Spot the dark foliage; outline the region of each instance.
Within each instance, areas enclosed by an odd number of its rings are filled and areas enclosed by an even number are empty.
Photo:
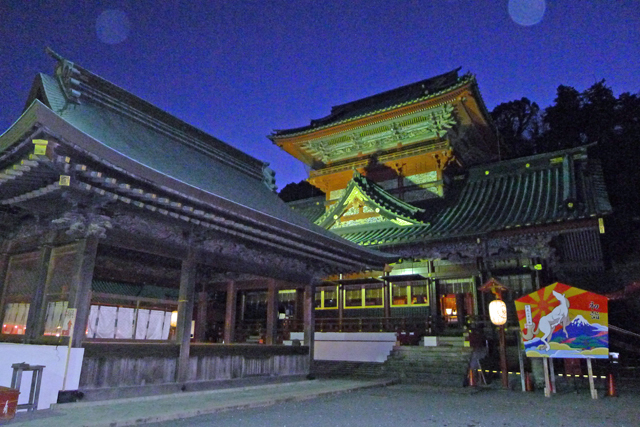
[[[502,137],[502,141],[507,151],[503,157],[518,157],[537,153],[535,143],[540,131],[540,126],[539,107],[535,102],[531,102],[528,98],[523,97],[522,99],[503,103],[497,106],[491,114],[494,122],[499,130]]]
[[[291,202],[297,200],[305,199],[313,197],[324,196],[325,194],[320,190],[304,180],[297,183],[290,183],[285,186],[278,194],[281,199],[285,202]]]
[[[540,112],[536,105],[526,98],[501,104],[493,110],[492,116],[506,147],[506,158],[559,150],[586,145],[593,145],[590,149],[591,157],[599,159],[603,167],[607,189],[615,213],[607,219],[607,230],[604,241],[608,253],[614,261],[624,262],[640,252],[640,198],[638,194],[640,183],[640,94],[623,93],[617,99],[603,79],[582,92],[568,86],[559,85],[554,103]]]

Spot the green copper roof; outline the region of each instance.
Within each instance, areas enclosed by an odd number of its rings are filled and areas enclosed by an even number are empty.
[[[325,204],[326,196],[319,196],[311,198],[303,199],[290,202],[287,202],[291,209],[308,219],[312,222],[315,222],[326,213]]]
[[[424,210],[403,201],[393,196],[382,188],[356,171],[354,171],[354,175],[341,199],[336,203],[321,217],[315,222],[325,228],[329,228],[345,211],[348,207],[349,203],[357,192],[365,203],[376,212],[392,221],[398,221],[406,224],[411,223],[424,224],[416,217]]]
[[[306,228],[310,225],[306,219],[297,215],[287,208],[265,182],[261,169],[267,165],[169,115],[161,110],[74,64],[63,61],[57,66],[75,70],[72,75],[84,82],[71,87],[62,78],[41,74],[37,75],[30,98],[40,96],[54,112],[68,123],[115,151],[143,165],[195,188]],[[74,99],[65,93],[76,89],[80,91]]]
[[[427,211],[431,220],[429,225],[369,229],[343,228],[334,231],[340,236],[358,244],[383,246],[424,241],[436,241],[459,237],[479,235],[497,231],[538,226],[600,216],[611,212],[600,165],[596,160],[588,159],[585,147],[566,151],[540,155],[471,168],[467,176],[451,189],[453,194],[439,207]]]

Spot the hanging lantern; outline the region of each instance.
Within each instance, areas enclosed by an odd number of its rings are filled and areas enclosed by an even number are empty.
[[[172,311],[170,319],[170,326],[172,327],[176,327],[177,325],[178,311]]]
[[[491,322],[495,325],[500,326],[505,324],[507,320],[507,311],[505,302],[501,300],[495,300],[490,302],[489,309],[490,316]]]

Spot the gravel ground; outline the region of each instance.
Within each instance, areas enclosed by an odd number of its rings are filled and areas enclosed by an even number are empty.
[[[293,401],[266,407],[235,410],[164,423],[150,424],[156,427],[204,426],[231,427],[249,426],[254,427],[271,426],[290,427],[351,426],[376,427],[437,426],[456,427],[505,426],[513,427],[548,426],[640,426],[640,392],[624,392],[617,398],[603,397],[596,400],[591,399],[588,390],[582,390],[577,394],[573,392],[562,392],[545,399],[543,392],[526,393],[489,388],[475,389],[445,389],[414,385],[394,385],[302,401]]]

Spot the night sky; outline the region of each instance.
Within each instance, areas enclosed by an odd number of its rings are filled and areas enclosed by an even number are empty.
[[[159,1],[28,1],[1,0],[0,5],[0,132],[4,132],[20,115],[36,72],[52,73],[55,62],[43,50],[47,46],[67,58],[187,122],[272,165],[279,188],[308,176],[303,165],[273,145],[266,137],[272,130],[308,125],[310,119],[326,116],[333,105],[344,103],[436,75],[458,67],[475,74],[489,111],[498,104],[526,96],[544,108],[553,102],[557,85],[564,84],[582,91],[603,78],[616,94],[640,91],[640,2],[636,0],[545,1],[539,0],[304,1],[191,1],[187,2]]]

